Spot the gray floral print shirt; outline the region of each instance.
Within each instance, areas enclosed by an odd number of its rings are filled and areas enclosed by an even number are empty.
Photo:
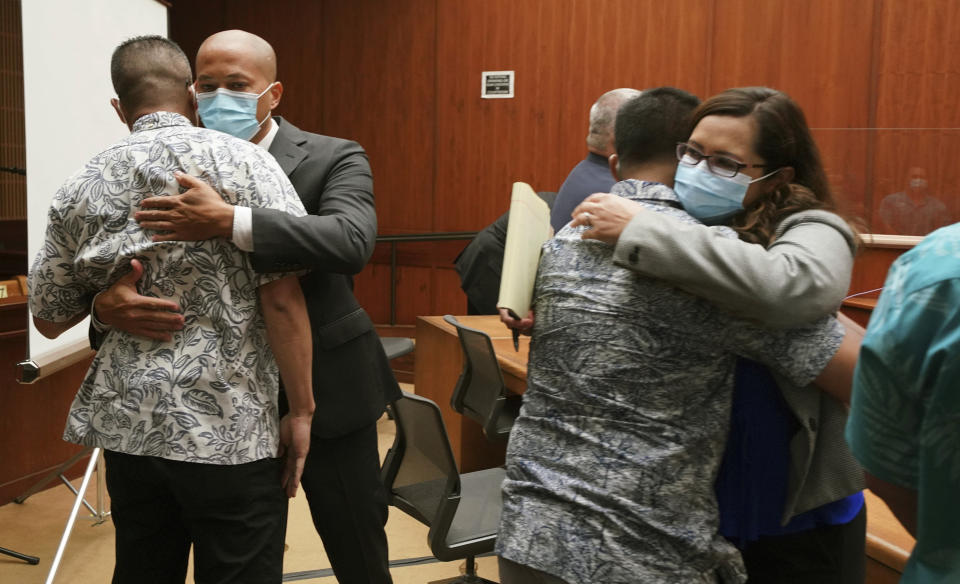
[[[572,584],[744,582],[745,572],[737,550],[717,534],[718,517],[713,484],[728,432],[735,355],[765,362],[801,386],[811,383],[837,350],[844,330],[832,317],[801,328],[783,331],[767,330],[722,313],[707,301],[613,264],[613,247],[598,241],[581,239],[582,228],[565,227],[544,246],[535,288],[536,314],[523,407],[510,435],[497,552],[508,559],[552,574]],[[661,184],[629,180],[616,184],[611,192],[639,202],[653,211],[696,222],[680,208],[673,190]]]
[[[283,275],[254,273],[248,255],[226,240],[153,243],[152,232],[142,230],[133,218],[143,197],[176,194],[179,188],[173,174],[177,170],[206,179],[231,204],[276,209],[297,215],[306,214],[295,191],[273,157],[257,145],[214,131],[195,127],[179,113],[157,112],[137,119],[129,136],[97,155],[63,185],[53,199],[43,248],[39,251],[29,275],[31,313],[44,320],[61,322],[88,310],[91,297],[129,271],[130,259],[139,259],[145,267],[138,287],[142,294],[178,302],[185,318],[185,328],[174,334],[172,342],[150,341],[114,329],[107,334],[71,407],[63,438],[68,441],[130,454],[212,464],[238,464],[276,456],[278,443],[278,372],[259,307],[257,287]]]

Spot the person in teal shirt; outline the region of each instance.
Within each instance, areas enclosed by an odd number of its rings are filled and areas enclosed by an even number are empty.
[[[904,526],[918,539],[903,575],[902,583],[960,583],[960,479],[960,222],[934,232],[893,264],[866,333],[855,374],[851,410],[845,434],[855,456],[868,473],[868,486],[887,503]]]

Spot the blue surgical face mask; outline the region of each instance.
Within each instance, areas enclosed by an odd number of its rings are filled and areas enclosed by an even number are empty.
[[[267,115],[262,121],[258,121],[256,115],[259,98],[272,88],[274,84],[270,84],[264,91],[259,94],[233,91],[221,88],[211,92],[197,93],[197,98],[199,115],[205,127],[226,133],[243,140],[248,140],[254,136],[262,125],[271,116]]]
[[[718,224],[731,217],[743,209],[743,201],[750,184],[765,179],[779,171],[779,169],[755,179],[741,172],[732,177],[721,177],[709,171],[706,158],[695,166],[679,163],[675,177],[674,190],[685,210],[691,215],[706,224]]]

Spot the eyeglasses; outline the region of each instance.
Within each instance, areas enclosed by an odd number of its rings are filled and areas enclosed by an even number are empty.
[[[768,165],[758,164],[746,164],[724,155],[707,155],[698,149],[686,143],[678,143],[676,153],[679,162],[690,166],[697,166],[701,161],[706,160],[709,171],[718,176],[730,178],[736,176],[743,168],[764,168]]]

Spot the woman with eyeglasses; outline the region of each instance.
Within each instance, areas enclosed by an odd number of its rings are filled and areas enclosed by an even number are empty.
[[[731,225],[740,235],[739,241],[720,237],[707,226],[686,224],[649,212],[623,198],[602,194],[592,195],[574,210],[574,225],[591,225],[583,236],[616,244],[615,262],[645,275],[661,278],[685,290],[708,299],[731,312],[774,327],[797,326],[836,311],[848,289],[857,239],[846,221],[838,215],[820,158],[801,109],[785,94],[765,87],[729,89],[705,101],[693,114],[689,140],[677,146],[678,165],[674,188],[686,211],[707,225]],[[821,392],[789,386],[756,362],[739,361],[728,445],[716,484],[721,532],[741,549],[751,582],[850,584],[864,580],[865,515],[861,473],[843,437],[845,405]]]

